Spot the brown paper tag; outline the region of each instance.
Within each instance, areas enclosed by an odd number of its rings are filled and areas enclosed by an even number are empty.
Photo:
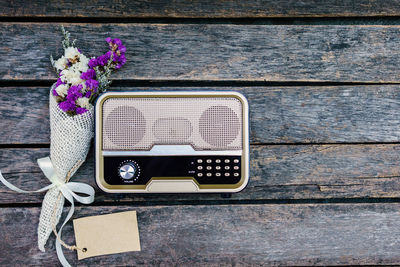
[[[81,249],[86,249],[86,253],[78,249],[78,260],[84,259],[90,257],[124,252],[141,250],[140,245],[139,234],[137,220],[136,211],[130,211],[126,212],[123,212],[111,214],[87,217],[77,219],[73,220],[74,229],[76,242],[76,246]]]

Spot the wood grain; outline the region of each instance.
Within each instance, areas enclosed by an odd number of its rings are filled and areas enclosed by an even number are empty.
[[[118,80],[160,80],[253,81],[362,82],[399,82],[400,76],[398,65],[400,58],[400,49],[398,37],[400,33],[400,26],[342,26],[338,25],[316,26],[242,25],[208,24],[65,24],[72,36],[79,39],[78,45],[87,56],[98,55],[107,49],[104,39],[109,35],[121,38],[126,44],[128,61],[125,67],[113,76]],[[61,50],[61,35],[58,30],[59,23],[0,23],[0,56],[3,60],[0,66],[0,79],[13,80],[49,80],[55,77],[49,63],[49,55],[60,56]]]
[[[121,201],[132,203],[148,203],[155,202],[178,203],[185,201],[209,201],[207,202],[219,201],[228,203],[232,200],[252,201],[265,200],[296,199],[307,199],[358,198],[362,197],[373,198],[391,198],[400,197],[400,144],[388,145],[296,145],[264,146],[251,146],[250,161],[250,181],[247,187],[239,193],[233,194],[231,199],[222,199],[219,194],[125,194]],[[0,168],[5,178],[15,185],[28,190],[37,189],[46,186],[48,182],[39,169],[36,162],[38,158],[48,156],[49,149],[24,149],[0,149]],[[115,194],[102,193],[95,184],[93,151],[91,151],[87,160],[77,173],[74,179],[90,184],[96,188],[96,202],[101,203],[115,201]],[[0,184],[0,203],[41,203],[44,194],[17,194]]]
[[[75,252],[65,251],[66,256],[72,265],[89,266],[219,266],[320,265],[353,265],[400,264],[398,249],[400,245],[400,217],[397,203],[389,204],[283,205],[229,205],[215,206],[211,205],[138,207],[127,205],[100,207],[85,207],[77,208],[74,218],[132,210],[137,210],[142,251],[96,257],[78,261]],[[39,252],[36,243],[36,229],[40,208],[2,208],[0,212],[0,223],[2,227],[0,234],[0,249],[3,253],[0,259],[0,265],[8,265],[12,263],[19,266],[54,266],[59,264],[54,247],[54,239],[52,235],[47,253]],[[70,244],[74,243],[72,223],[69,223],[64,232],[65,241]]]
[[[384,1],[361,0],[345,1],[327,0],[322,3],[316,0],[288,1],[257,0],[249,1],[232,0],[224,1],[201,0],[191,1],[177,0],[173,1],[163,0],[119,1],[100,0],[92,1],[88,0],[80,1],[75,0],[59,1],[38,0],[34,1],[25,0],[21,1],[1,0],[0,4],[1,8],[0,17],[37,17],[41,18],[52,17],[62,18],[66,17],[89,18],[96,17],[119,18],[235,18],[303,17],[346,16],[400,16],[400,10],[398,2],[394,0]]]
[[[181,87],[145,88],[141,87],[127,88],[114,88],[110,90],[134,90],[138,91],[155,90],[230,90],[242,92],[248,99],[250,107],[251,143],[255,144],[266,143],[350,143],[373,142],[400,142],[400,133],[397,128],[400,123],[400,86],[396,85],[380,86],[352,86],[314,87],[215,87],[205,88]],[[49,144],[48,88],[40,87],[6,87],[0,89],[0,125],[5,126],[0,128],[0,144]]]

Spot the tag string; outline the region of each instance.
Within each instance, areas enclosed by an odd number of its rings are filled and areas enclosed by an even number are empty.
[[[56,218],[56,211],[58,207],[59,206],[55,206],[52,212],[52,217],[51,215],[52,221],[52,228],[53,232],[57,239],[60,244],[67,249],[72,251],[77,250],[81,250],[79,251],[85,252],[84,250],[80,248],[75,245],[69,245],[64,242],[59,235],[56,230],[57,221]],[[66,178],[66,182],[70,182],[69,181],[71,177],[71,173],[78,169],[83,162],[84,161],[78,161],[73,167],[67,174]],[[60,191],[57,198],[57,202],[58,204],[60,200],[63,196],[61,192]]]
[[[71,266],[65,257],[62,250],[62,246],[70,250],[78,250],[85,252],[85,248],[81,249],[74,245],[71,246],[62,241],[62,230],[65,225],[71,218],[74,212],[74,199],[83,204],[91,204],[94,200],[95,191],[93,187],[87,184],[78,182],[69,182],[72,175],[81,165],[83,161],[78,161],[68,173],[65,180],[61,181],[56,174],[55,169],[49,157],[45,157],[37,160],[39,166],[45,175],[49,180],[51,184],[35,191],[25,191],[15,186],[6,180],[2,175],[0,170],[0,182],[12,190],[21,193],[34,193],[43,192],[55,187],[60,190],[57,204],[62,196],[71,203],[70,209],[63,223],[58,232],[56,230],[56,215],[55,213],[58,206],[56,205],[52,212],[52,229],[56,237],[56,247],[57,255],[61,264],[66,267],[70,267]],[[86,198],[75,193],[87,194]]]

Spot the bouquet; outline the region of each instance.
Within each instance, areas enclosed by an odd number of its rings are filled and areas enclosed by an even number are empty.
[[[64,55],[55,62],[51,56],[51,62],[59,77],[56,83],[51,87],[49,104],[51,137],[50,152],[50,158],[55,170],[56,176],[62,182],[67,182],[85,160],[90,147],[91,140],[94,135],[94,109],[93,104],[97,96],[108,88],[111,82],[109,78],[112,70],[121,68],[126,62],[125,54],[126,48],[119,39],[106,38],[110,51],[96,58],[87,58],[75,45],[75,40],[70,42],[70,34],[62,28],[64,38],[63,42]],[[59,187],[53,187],[46,193],[42,206],[38,230],[38,245],[40,250],[44,251],[44,246],[53,229],[51,225],[58,223],[64,204],[64,197],[60,197],[62,193]]]
[[[111,85],[110,76],[113,70],[120,69],[126,62],[125,54],[126,48],[119,39],[106,38],[110,50],[99,57],[88,58],[75,46],[76,40],[70,42],[70,35],[62,26],[64,55],[55,61],[51,56],[51,62],[58,76],[57,82],[50,87],[49,103],[51,139],[50,150],[50,158],[39,159],[38,164],[52,184],[37,191],[25,191],[18,188],[6,181],[0,171],[0,181],[13,190],[24,193],[35,192],[42,192],[48,190],[44,198],[38,226],[38,245],[40,250],[45,251],[44,247],[52,231],[56,234],[57,238],[56,246],[58,255],[61,248],[60,241],[65,246],[69,247],[61,241],[61,232],[62,228],[72,215],[74,210],[74,198],[83,204],[90,204],[94,199],[94,189],[86,184],[73,182],[69,182],[70,179],[85,160],[89,150],[94,131],[94,102],[97,96],[106,90]],[[65,197],[71,204],[71,208],[64,223],[57,234],[55,228],[61,216]],[[86,197],[75,194],[81,192],[90,196]],[[64,264],[62,259],[59,254],[60,261]]]

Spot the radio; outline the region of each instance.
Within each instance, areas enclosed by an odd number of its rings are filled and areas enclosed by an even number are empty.
[[[142,193],[221,192],[238,192],[247,185],[249,177],[249,125],[248,103],[244,96],[236,92],[106,92],[99,97],[95,106],[95,158],[96,182],[101,189],[107,192],[119,193],[123,192]]]

